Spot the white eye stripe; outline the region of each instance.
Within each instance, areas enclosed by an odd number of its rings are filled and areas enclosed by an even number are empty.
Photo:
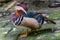
[[[18,10],[23,10],[21,11],[25,12],[26,15],[28,13],[22,8],[24,7],[16,6],[15,9]]]

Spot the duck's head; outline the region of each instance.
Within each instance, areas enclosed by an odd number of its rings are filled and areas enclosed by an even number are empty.
[[[15,7],[16,11],[16,15],[19,16],[26,14],[27,14],[28,9],[26,4],[19,4]]]

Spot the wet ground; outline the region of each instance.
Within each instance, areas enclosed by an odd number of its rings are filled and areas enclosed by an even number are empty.
[[[0,18],[0,40],[60,40],[60,30],[59,30],[60,29],[60,8],[52,8],[51,10],[49,7],[48,9],[43,9],[43,11],[41,9],[40,12],[46,12],[49,16],[46,16],[51,19],[54,20],[56,22],[56,25],[52,25],[52,24],[44,24],[41,29],[38,29],[37,33],[38,33],[37,35],[33,35],[32,32],[31,35],[29,35],[27,38],[20,38],[18,37],[20,33],[21,34],[24,33],[26,31],[26,28],[25,27],[20,27],[20,28],[12,24],[12,22],[9,22],[11,18],[10,18],[11,16],[10,15],[9,16],[6,16],[4,18]],[[14,28],[10,31],[11,27]],[[10,31],[9,33],[7,34],[8,31]],[[54,32],[52,32],[55,29],[55,31]],[[4,25],[4,24],[7,24],[7,25]],[[48,30],[47,28],[49,28]],[[49,29],[51,29],[50,31]],[[40,30],[42,30],[41,32]],[[46,29],[46,30],[43,30]],[[3,25],[4,25],[4,26]],[[30,30],[29,30],[30,31]],[[39,33],[38,32],[39,32]],[[7,35],[6,34],[7,34]]]

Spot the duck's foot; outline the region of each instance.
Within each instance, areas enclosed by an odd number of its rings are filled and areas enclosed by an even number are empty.
[[[20,35],[20,38],[24,38],[28,37],[28,31],[27,29],[26,33]]]
[[[26,34],[22,34],[21,33],[20,38],[25,38],[29,36]]]

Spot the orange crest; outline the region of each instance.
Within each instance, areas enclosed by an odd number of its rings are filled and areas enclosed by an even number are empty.
[[[16,15],[19,16],[23,16],[23,11],[21,10],[16,10]]]

